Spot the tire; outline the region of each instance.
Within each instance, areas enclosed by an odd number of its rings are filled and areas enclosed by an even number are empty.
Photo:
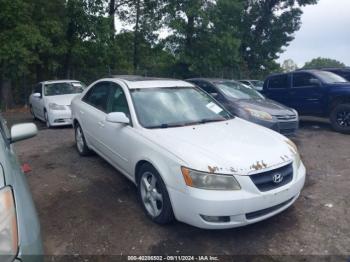
[[[158,224],[169,224],[175,220],[170,200],[166,186],[161,177],[157,171],[152,165],[148,164],[144,164],[140,169],[137,176],[138,180],[138,196],[141,204],[146,215],[154,222]]]
[[[47,128],[51,128],[51,126],[49,120],[48,114],[46,110],[45,109],[44,114],[45,121]]]
[[[32,107],[32,105],[30,105],[30,112],[33,118],[33,120],[37,120],[37,117],[36,117]]]
[[[335,106],[330,115],[330,121],[332,126],[335,131],[346,134],[350,134],[350,104],[340,104]]]
[[[84,135],[84,134],[80,125],[78,124],[76,124],[75,127],[75,134],[76,148],[78,152],[81,156],[86,156],[90,155],[91,152],[87,145]]]

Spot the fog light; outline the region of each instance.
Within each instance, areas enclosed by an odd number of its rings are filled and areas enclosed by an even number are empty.
[[[200,215],[204,221],[205,220],[206,222],[215,223],[225,223],[230,222],[230,217],[228,216],[210,216]]]

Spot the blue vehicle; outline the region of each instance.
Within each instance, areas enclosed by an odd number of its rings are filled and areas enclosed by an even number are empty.
[[[316,70],[301,70],[289,73],[269,75],[264,83],[263,94],[269,98],[297,110],[300,115],[324,117],[329,118],[333,129],[342,133],[350,133],[350,83],[342,77],[331,72]]]

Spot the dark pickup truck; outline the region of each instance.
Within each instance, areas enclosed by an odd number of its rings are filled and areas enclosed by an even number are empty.
[[[334,130],[344,133],[350,133],[350,82],[340,76],[330,72],[318,70],[301,70],[289,73],[270,75],[265,81],[262,93],[269,98],[279,102],[289,107],[296,109],[300,115],[316,116],[329,118]]]

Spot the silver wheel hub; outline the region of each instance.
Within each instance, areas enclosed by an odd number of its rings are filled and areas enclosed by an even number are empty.
[[[158,187],[158,181],[156,176],[150,172],[145,172],[141,177],[140,187],[141,193],[141,197],[144,205],[147,211],[152,217],[156,217],[160,215],[162,211],[163,207],[163,197],[161,193],[159,192]]]

